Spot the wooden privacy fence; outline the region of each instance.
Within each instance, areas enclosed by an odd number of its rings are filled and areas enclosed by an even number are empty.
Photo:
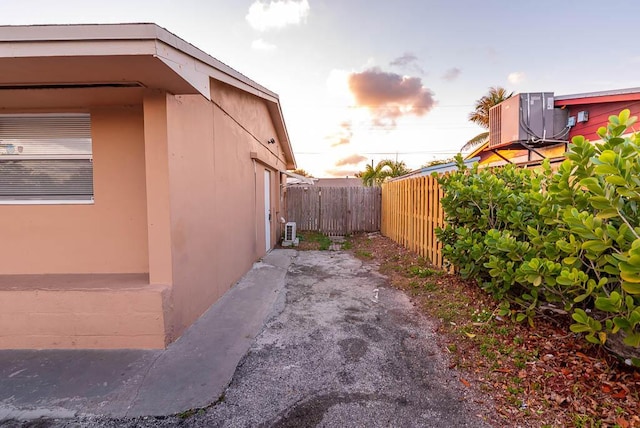
[[[317,231],[329,235],[344,235],[356,232],[371,232],[380,230],[381,216],[381,189],[374,187],[309,187],[289,187],[286,193],[287,221],[295,221],[297,229],[303,231]]]
[[[435,231],[437,227],[444,227],[444,213],[440,202],[443,192],[436,179],[429,176],[408,179],[388,182],[383,184],[382,191],[382,234],[429,260],[435,266],[443,268],[442,244],[436,238]]]

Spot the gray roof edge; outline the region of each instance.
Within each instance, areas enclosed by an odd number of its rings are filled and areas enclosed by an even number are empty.
[[[273,92],[217,59],[181,38],[162,27],[156,24],[149,24],[154,26],[157,32],[157,39],[162,41],[196,59],[197,59],[230,76],[279,101],[279,96]]]
[[[555,96],[555,100],[560,100],[558,101],[567,100],[594,97],[607,96],[628,94],[635,93],[640,93],[640,87],[633,87],[631,88],[627,88],[586,93],[562,95]]]
[[[155,37],[157,24],[151,23],[130,23],[108,24],[48,24],[26,25],[0,25],[0,42],[55,41],[86,40],[112,40],[138,38],[149,39]],[[118,28],[118,32],[113,31],[114,28]]]
[[[392,182],[414,177],[415,176],[423,176],[433,172],[437,172],[441,170],[450,168],[458,166],[456,162],[446,162],[448,163],[439,164],[414,170],[402,176],[390,178],[388,181]],[[480,160],[480,156],[476,156],[476,157],[469,159],[464,160],[463,164],[469,166],[476,162]]]
[[[155,23],[112,23],[108,24],[62,24],[40,25],[0,25],[0,43],[9,42],[35,42],[68,41],[124,40],[158,40],[178,50],[263,93],[269,98],[279,100],[278,95],[179,37]]]

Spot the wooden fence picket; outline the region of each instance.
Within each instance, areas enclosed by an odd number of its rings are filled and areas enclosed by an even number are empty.
[[[428,260],[434,265],[441,268],[445,268],[445,261],[442,254],[442,245],[437,239],[435,233],[436,229],[444,227],[444,214],[440,201],[443,196],[443,192],[438,183],[436,178],[428,176],[407,179],[383,183],[382,196],[382,210],[381,233],[386,236],[418,254]]]
[[[381,189],[377,187],[368,188],[358,187],[319,187],[307,186],[305,187],[291,187],[287,189],[286,205],[287,221],[293,221],[297,223],[297,229],[301,231],[318,231],[328,235],[344,235],[359,232],[372,232],[380,230],[381,214]]]

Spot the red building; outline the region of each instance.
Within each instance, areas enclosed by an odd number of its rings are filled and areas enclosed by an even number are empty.
[[[539,165],[543,159],[549,159],[552,163],[562,161],[568,144],[574,136],[581,135],[593,142],[598,140],[597,129],[607,124],[609,116],[618,114],[624,109],[629,109],[632,116],[640,116],[640,87],[579,94],[556,96],[551,92],[519,94],[490,109],[490,118],[489,141],[466,156],[467,159],[480,157],[479,164],[495,166],[508,163],[513,163],[524,166]]]
[[[640,88],[625,89],[581,94],[560,96],[555,97],[555,107],[565,109],[569,112],[568,117],[576,117],[576,122],[568,134],[569,140],[576,135],[582,135],[586,138],[592,141],[599,139],[597,132],[598,128],[606,125],[609,116],[618,114],[624,109],[629,109],[632,116],[640,116]],[[579,112],[586,112],[587,118],[583,121],[578,120]]]

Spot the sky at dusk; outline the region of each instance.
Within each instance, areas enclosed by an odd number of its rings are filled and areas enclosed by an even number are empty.
[[[637,18],[640,14],[640,1],[511,0],[393,0],[261,0],[102,0],[0,0],[0,25],[149,22],[157,24],[279,94],[298,166],[317,176],[351,176],[369,163],[388,158],[405,162],[412,170],[432,160],[452,157],[465,142],[483,130],[466,119],[476,100],[486,93],[490,86],[503,86],[512,92],[553,92],[558,95],[607,90],[640,86],[640,46],[637,42]]]

